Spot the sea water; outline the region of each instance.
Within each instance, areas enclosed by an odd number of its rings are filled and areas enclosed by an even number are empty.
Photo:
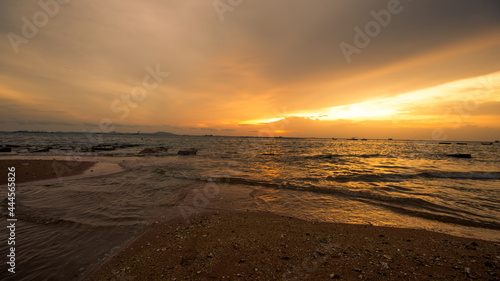
[[[359,140],[300,138],[263,138],[241,137],[108,134],[90,137],[76,133],[0,133],[0,145],[16,145],[11,153],[2,153],[0,158],[45,159],[110,162],[119,164],[125,171],[107,176],[72,180],[55,180],[49,183],[26,183],[17,189],[16,202],[18,253],[15,280],[62,280],[77,279],[111,255],[153,223],[171,218],[171,214],[186,215],[207,210],[256,210],[320,221],[354,223],[425,229],[457,235],[500,241],[500,151],[498,142],[488,145],[476,142],[441,144],[431,141],[387,140]],[[198,202],[185,202],[193,190],[207,191],[211,191]],[[197,155],[182,156],[177,154],[178,150],[192,147],[198,148]],[[144,148],[168,147],[168,151],[160,150],[149,154],[140,153]],[[111,150],[88,152],[89,148],[97,145],[116,148]],[[2,200],[2,214],[6,222],[7,195]],[[34,148],[51,147],[48,152],[29,152]],[[452,154],[470,154],[471,158],[448,157]],[[0,246],[1,253],[6,253],[8,244],[4,243]],[[3,279],[9,277],[5,268],[0,274]],[[6,238],[7,232],[2,232],[2,237]]]

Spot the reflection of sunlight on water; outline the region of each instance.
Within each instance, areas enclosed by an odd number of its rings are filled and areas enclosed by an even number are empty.
[[[257,210],[271,212],[284,215],[289,215],[303,219],[345,223],[369,224],[381,226],[389,226],[407,228],[418,228],[436,231],[454,235],[500,241],[499,237],[500,231],[463,226],[459,228],[449,224],[436,221],[407,215],[391,211],[383,207],[363,202],[363,200],[352,200],[342,197],[336,197],[307,192],[284,190],[256,189],[252,194]]]

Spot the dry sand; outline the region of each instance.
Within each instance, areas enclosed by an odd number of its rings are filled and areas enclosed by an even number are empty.
[[[457,237],[427,231],[351,224],[319,223],[263,213],[239,212],[223,212],[214,214],[205,214],[194,217],[190,222],[158,223],[95,271],[85,280],[328,280],[332,279],[341,280],[500,280],[500,245],[494,242]]]
[[[20,183],[41,180],[66,177],[80,174],[91,168],[95,162],[78,161],[44,160],[33,160],[11,159],[0,160],[0,171],[5,174],[0,177],[0,184],[6,184],[7,182],[8,167],[15,167],[15,179],[16,183]]]

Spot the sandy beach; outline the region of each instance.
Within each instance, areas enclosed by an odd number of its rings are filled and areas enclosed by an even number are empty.
[[[104,264],[85,280],[327,280],[331,279],[344,280],[467,280],[471,279],[486,280],[498,280],[500,272],[500,247],[498,243],[474,239],[463,238],[421,230],[404,229],[366,225],[323,223],[305,221],[294,218],[263,213],[239,212],[220,212],[193,217],[189,222],[181,221],[174,223],[158,223]]]
[[[21,183],[42,180],[58,178],[78,175],[83,173],[92,167],[96,163],[85,161],[73,161],[51,160],[35,160],[13,159],[4,159],[0,161],[0,170],[5,171],[5,176],[0,177],[0,184],[7,184],[7,167],[15,167],[16,171],[16,183]]]

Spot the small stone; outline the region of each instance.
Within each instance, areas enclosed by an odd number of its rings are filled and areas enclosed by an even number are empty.
[[[390,269],[389,265],[388,264],[384,262],[380,262],[380,264],[381,264],[383,269]]]
[[[363,271],[361,269],[355,268],[354,271],[362,273],[361,272]]]
[[[339,279],[340,277],[340,275],[334,274],[333,273],[329,275],[330,277],[330,279]]]
[[[471,273],[471,269],[469,267],[465,267],[465,271],[468,275],[469,274]]]

